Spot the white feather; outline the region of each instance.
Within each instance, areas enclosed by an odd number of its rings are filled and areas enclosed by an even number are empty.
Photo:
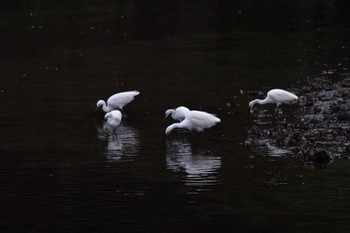
[[[109,126],[115,134],[116,129],[120,124],[122,119],[122,115],[120,111],[118,110],[114,110],[105,114],[105,118],[107,121],[108,128]]]
[[[277,105],[277,109],[281,104],[293,104],[297,102],[298,101],[298,97],[294,94],[290,92],[280,89],[271,89],[267,94],[266,98],[262,100],[258,99],[256,99],[250,102],[249,105],[249,106],[251,109],[252,110],[255,104],[261,104],[259,105],[267,104],[272,103],[270,104],[275,104]]]
[[[181,128],[189,130],[194,130],[198,132],[200,132],[207,128],[209,128],[222,121],[219,118],[212,114],[206,112],[193,110],[187,113],[185,118],[182,122],[178,123],[175,123],[167,127],[165,133],[168,134],[174,129],[177,128]]]
[[[135,96],[139,95],[141,93],[138,91],[126,91],[128,92],[123,92],[115,94],[108,98],[107,103],[103,100],[99,100],[97,103],[97,107],[98,109],[101,105],[104,112],[110,112],[110,111],[119,109],[122,110],[124,106],[131,102],[133,99],[134,101]]]
[[[170,114],[173,119],[181,122],[182,121],[185,119],[187,113],[191,112],[190,111],[187,107],[181,106],[174,109],[170,109],[166,110],[165,114],[165,118],[167,118]]]

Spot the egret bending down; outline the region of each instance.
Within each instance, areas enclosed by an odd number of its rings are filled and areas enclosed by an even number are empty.
[[[118,126],[119,126],[122,119],[122,115],[120,111],[118,110],[114,110],[105,114],[105,120],[107,120],[107,124],[112,130],[114,135],[117,136],[116,134],[116,130]]]
[[[275,104],[277,105],[276,110],[276,115],[278,112],[279,106],[282,104],[292,104],[297,103],[298,99],[298,97],[294,94],[290,92],[280,89],[272,89],[267,93],[267,97],[264,99],[263,100],[257,99],[254,100],[249,103],[250,111],[253,112],[253,108],[255,104],[261,104],[259,105],[267,104],[272,103],[270,104]]]
[[[104,112],[109,112],[113,110],[119,110],[123,111],[123,107],[127,104],[134,100],[134,97],[140,94],[140,92],[135,90],[136,91],[131,91],[123,92],[115,94],[108,98],[107,103],[103,100],[99,100],[97,103],[97,110],[101,105]]]
[[[170,109],[166,110],[165,114],[165,118],[167,118],[170,114],[171,116],[174,120],[180,121],[180,122],[184,120],[187,113],[191,112],[190,111],[187,107],[181,106],[175,109]]]
[[[191,111],[190,111],[185,115],[185,119],[179,123],[174,123],[172,124],[166,128],[165,133],[167,135],[173,130],[177,128],[181,128],[186,129],[191,131],[194,130],[198,132],[200,132],[207,128],[209,128],[215,125],[220,122],[222,121],[214,115],[206,112],[193,110]]]

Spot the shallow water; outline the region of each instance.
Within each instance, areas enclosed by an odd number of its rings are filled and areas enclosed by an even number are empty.
[[[49,6],[39,0],[28,3],[20,1],[3,5],[0,65],[2,73],[0,80],[0,168],[1,190],[0,195],[2,214],[0,222],[1,232],[204,232],[208,231],[255,232],[348,232],[350,164],[349,160],[335,159],[324,168],[304,163],[293,153],[264,145],[251,147],[245,145],[247,127],[255,125],[257,120],[248,114],[248,102],[255,97],[239,94],[241,90],[265,91],[272,87],[286,88],[307,77],[325,75],[337,80],[348,76],[349,33],[341,6],[322,1],[317,6],[324,10],[308,18],[312,6],[294,3],[290,6],[277,5],[272,18],[262,12],[274,5],[226,1],[222,4],[166,3],[155,1],[153,5],[89,0],[87,4],[52,2]],[[223,120],[220,124],[201,135],[184,132],[175,132],[164,140],[164,128],[173,122],[169,119],[164,121],[164,110],[181,105],[214,113]],[[102,111],[94,111],[97,101],[124,90],[138,90],[142,93],[125,108],[126,115],[114,138],[104,130]],[[297,107],[286,107],[291,123],[295,120],[292,113]],[[292,12],[300,7],[305,14]],[[271,105],[267,111],[274,112]]]

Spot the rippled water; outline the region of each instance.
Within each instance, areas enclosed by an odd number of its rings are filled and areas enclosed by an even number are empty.
[[[192,148],[192,144],[182,140],[172,140],[167,142],[166,149],[166,164],[168,169],[174,172],[181,173],[185,173],[186,176],[184,180],[184,184],[188,186],[196,186],[200,189],[204,188],[209,185],[214,185],[220,182],[216,176],[221,166],[221,157],[217,156],[209,151],[200,151],[201,149]]]
[[[313,17],[308,16],[313,6],[294,3],[286,6],[242,1],[226,1],[221,4],[208,2],[201,6],[195,3],[162,3],[158,0],[151,6],[140,3],[89,1],[85,4],[53,2],[49,5],[41,1],[3,4],[0,65],[2,73],[0,80],[0,126],[1,232],[254,232],[348,232],[350,165],[349,160],[335,159],[327,166],[320,168],[304,163],[293,153],[270,146],[266,143],[252,147],[245,145],[248,127],[256,124],[256,119],[248,114],[247,104],[253,97],[240,94],[240,90],[265,91],[272,87],[286,88],[307,77],[325,75],[335,80],[348,76],[349,32],[341,5],[323,1],[317,4]],[[164,139],[164,129],[173,121],[164,119],[164,110],[180,105],[213,113],[223,120],[220,124],[200,135],[183,132],[174,132]],[[104,127],[103,112],[95,110],[97,100],[105,99],[118,91],[138,90],[142,93],[125,108],[126,115],[115,137]],[[294,107],[290,107],[288,120],[293,122]],[[266,8],[275,10],[272,18],[266,13]],[[267,112],[274,112],[271,105]]]
[[[124,124],[119,125],[117,132],[117,136],[113,135],[105,121],[102,126],[97,128],[98,135],[98,139],[102,142],[106,144],[104,153],[107,160],[111,162],[124,161],[134,161],[133,157],[139,153],[140,147],[140,141],[139,136],[137,131],[131,127]]]

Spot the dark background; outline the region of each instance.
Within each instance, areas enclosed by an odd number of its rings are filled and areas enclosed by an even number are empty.
[[[349,77],[349,15],[346,1],[96,1],[0,1],[0,167],[0,232],[273,232],[348,232],[350,163],[336,157],[326,168],[318,169],[303,163],[291,152],[282,152],[265,147],[249,147],[245,145],[247,127],[254,125],[254,118],[248,115],[248,102],[256,97],[239,95],[240,90],[266,91],[274,87],[286,89],[297,84],[298,80],[323,76],[335,81]],[[178,132],[163,141],[165,127],[173,122],[164,120],[164,110],[182,105],[217,114],[223,122],[207,131],[210,137]],[[142,93],[125,108],[127,116],[118,130],[118,138],[113,138],[103,130],[103,112],[95,110],[97,100],[104,99],[117,92],[137,89]],[[293,106],[288,108],[290,123],[296,122],[292,113],[297,107]],[[265,107],[273,112],[273,106]]]

